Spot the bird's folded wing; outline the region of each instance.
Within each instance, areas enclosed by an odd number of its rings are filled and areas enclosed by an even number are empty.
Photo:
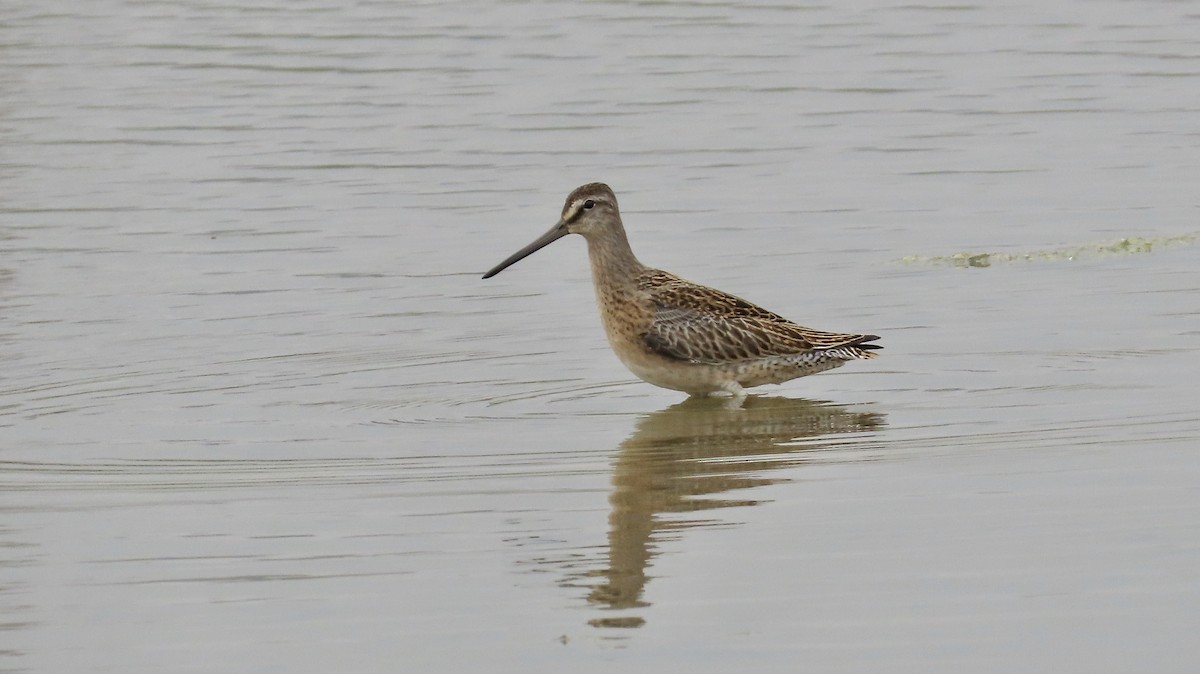
[[[660,355],[675,359],[714,364],[776,356],[798,355],[817,350],[860,345],[872,336],[865,335],[829,333],[808,329],[792,323],[781,323],[753,318],[722,316],[686,308],[662,306],[656,310],[653,321],[643,338],[649,348]]]
[[[877,349],[877,345],[865,344],[878,337],[871,335],[826,332],[803,327],[741,298],[712,288],[690,283],[665,272],[655,270],[642,280],[641,288],[649,294],[655,312],[643,339],[651,350],[666,357],[700,363],[722,363],[776,356],[797,355],[819,350],[854,347],[855,357],[872,357],[859,351]]]

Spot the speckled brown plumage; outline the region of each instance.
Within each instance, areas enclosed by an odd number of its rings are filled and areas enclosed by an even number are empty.
[[[846,355],[861,359],[873,358],[879,346],[866,343],[879,338],[874,335],[823,332],[801,326],[741,298],[716,289],[692,283],[667,272],[646,268],[637,278],[638,288],[647,294],[653,308],[653,318],[643,338],[651,349],[668,357],[698,363],[718,364],[733,361],[802,354],[813,351],[838,350],[837,356]]]
[[[724,391],[739,395],[744,387],[781,382],[837,367],[849,360],[876,358],[876,335],[826,332],[803,327],[743,299],[640,264],[630,248],[618,210],[615,194],[605,184],[593,183],[578,188],[568,196],[559,222],[548,232],[483,275],[487,278],[569,232],[586,237],[597,301],[607,337],[617,356],[632,372],[649,383],[694,394]]]

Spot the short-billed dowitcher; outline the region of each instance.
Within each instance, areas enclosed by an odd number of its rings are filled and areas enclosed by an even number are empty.
[[[547,232],[487,272],[484,280],[569,233],[581,234],[587,241],[595,292],[607,338],[619,359],[638,377],[657,386],[698,395],[724,391],[736,396],[743,395],[742,388],[778,383],[841,366],[847,360],[875,358],[877,336],[826,332],[803,327],[745,300],[640,264],[630,248],[613,191],[603,183],[592,183],[577,188],[567,198],[559,221]]]

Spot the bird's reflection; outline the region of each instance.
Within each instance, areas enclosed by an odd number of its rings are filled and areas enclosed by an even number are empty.
[[[769,471],[796,465],[811,459],[811,450],[822,448],[821,436],[869,432],[884,425],[882,414],[854,411],[824,402],[776,397],[747,397],[738,407],[718,398],[692,398],[646,417],[638,423],[632,435],[621,444],[614,472],[606,568],[568,579],[568,584],[582,583],[590,587],[588,601],[607,609],[634,609],[647,605],[642,598],[656,533],[715,523],[714,519],[696,515],[699,511],[758,503],[752,499],[716,495],[780,481],[769,476]],[[599,627],[638,627],[644,620],[638,616],[604,617],[589,622]],[[690,516],[663,518],[663,514],[694,513]]]

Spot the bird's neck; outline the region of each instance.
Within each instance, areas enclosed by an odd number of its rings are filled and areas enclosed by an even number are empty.
[[[588,250],[594,282],[598,291],[629,290],[636,286],[637,274],[643,269],[643,265],[636,258],[630,246],[624,229],[618,225],[614,228],[587,236]]]

